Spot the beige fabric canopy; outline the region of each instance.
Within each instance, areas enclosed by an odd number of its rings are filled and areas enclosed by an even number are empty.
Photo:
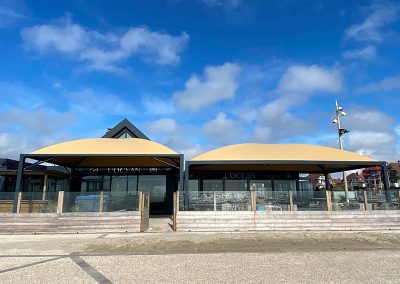
[[[223,147],[209,151],[194,158],[190,161],[270,161],[354,161],[375,162],[377,161],[369,157],[360,155],[352,152],[321,146],[302,144],[264,144],[249,143],[245,144],[239,144]]]
[[[75,155],[79,154],[92,155],[166,155],[176,155],[178,153],[163,145],[150,140],[137,138],[116,139],[112,138],[90,138],[88,139],[79,139],[52,145],[42,148],[31,153],[32,154],[60,155],[71,154]]]
[[[71,167],[168,167],[170,163],[175,166],[179,166],[180,154],[163,145],[146,139],[134,138],[119,139],[109,138],[92,138],[88,139],[82,139],[65,142],[48,146],[26,155],[26,156],[34,159]]]
[[[383,163],[369,157],[350,152],[328,147],[303,144],[266,144],[248,143],[232,145],[215,149],[193,158],[188,163],[191,168],[205,170],[256,170],[320,172],[325,171],[332,172],[360,168],[368,166],[379,165]]]

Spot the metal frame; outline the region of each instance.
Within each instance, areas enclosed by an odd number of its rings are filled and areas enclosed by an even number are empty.
[[[103,155],[91,154],[86,155],[78,154],[57,154],[53,155],[43,154],[21,154],[18,166],[17,177],[14,199],[13,212],[16,213],[17,211],[17,204],[19,192],[21,191],[23,184],[24,165],[27,158],[35,159],[41,157],[48,158],[41,162],[47,161],[49,158],[62,157],[81,157],[85,158],[90,157],[143,157],[156,158],[154,157],[163,158],[167,158],[176,163],[177,161],[173,159],[179,158],[179,166],[174,166],[174,167],[179,169],[180,180],[180,184],[183,185],[184,175],[184,167],[183,169],[184,161],[184,154],[171,154],[167,155],[163,154],[148,155],[144,154],[116,154],[101,154]],[[170,166],[172,165],[164,161],[157,159],[157,160]],[[78,164],[74,166],[79,166],[80,160]],[[36,161],[41,161],[40,159]],[[60,166],[65,166],[64,164]]]
[[[218,160],[216,161],[186,161],[185,166],[185,193],[189,192],[188,191],[190,170],[190,166],[199,165],[268,165],[314,165],[320,168],[322,171],[315,171],[315,173],[322,173],[327,176],[330,173],[340,172],[344,170],[350,170],[374,166],[378,166],[382,167],[383,178],[384,182],[385,193],[387,202],[390,202],[389,180],[388,176],[387,163],[383,161],[369,162],[361,161],[357,162],[353,161],[315,161],[289,160],[236,160],[228,161]],[[325,167],[327,165],[348,165],[353,167],[340,168],[333,171],[329,170]],[[184,205],[186,209],[188,205],[189,198],[188,194],[185,194],[185,200]],[[290,170],[286,172],[296,172],[298,171],[290,171]],[[277,172],[284,172],[286,171],[274,171]],[[206,171],[214,171],[209,169]],[[298,186],[296,183],[296,187]]]

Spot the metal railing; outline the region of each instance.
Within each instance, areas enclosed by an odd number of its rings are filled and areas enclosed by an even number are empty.
[[[350,191],[347,200],[344,191],[265,191],[261,192],[251,191],[199,191],[179,192],[179,206],[180,210],[196,211],[293,211],[328,211],[359,210],[400,210],[400,204],[399,197],[400,189],[392,189],[387,192],[383,190],[358,190]]]
[[[139,192],[129,193],[115,193],[107,191],[85,192],[69,192],[60,191],[56,192],[18,192],[16,201],[14,192],[0,192],[0,213],[13,213],[14,202],[16,203],[17,213],[55,213],[100,212],[114,212],[135,211],[139,211]]]

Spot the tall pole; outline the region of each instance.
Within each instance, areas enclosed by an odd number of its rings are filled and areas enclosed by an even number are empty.
[[[338,104],[336,99],[336,111],[337,129],[340,150],[343,150],[342,135],[340,132],[341,127],[340,116],[340,112]],[[347,182],[346,173],[347,172],[343,171],[343,179],[344,183],[345,195],[346,201],[348,201],[348,186]]]

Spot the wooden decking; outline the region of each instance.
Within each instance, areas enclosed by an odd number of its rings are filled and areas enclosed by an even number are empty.
[[[304,231],[319,230],[342,231],[357,230],[361,231],[372,230],[400,230],[400,210],[383,210],[381,211],[338,211],[334,212],[322,211],[298,211],[276,212],[263,212],[241,211],[236,212],[218,211],[181,211],[177,212],[176,231],[209,231],[213,232],[224,231],[291,231],[295,230]]]
[[[140,212],[119,212],[97,213],[40,213],[26,214],[0,213],[0,234],[27,233],[95,233],[118,232],[140,232],[140,227],[141,217]]]
[[[20,213],[39,213],[46,208],[47,204],[48,206],[48,201],[46,200],[32,200],[34,201],[26,200],[22,200],[21,202],[20,209]],[[0,213],[11,213],[13,209],[14,200],[0,200]]]

